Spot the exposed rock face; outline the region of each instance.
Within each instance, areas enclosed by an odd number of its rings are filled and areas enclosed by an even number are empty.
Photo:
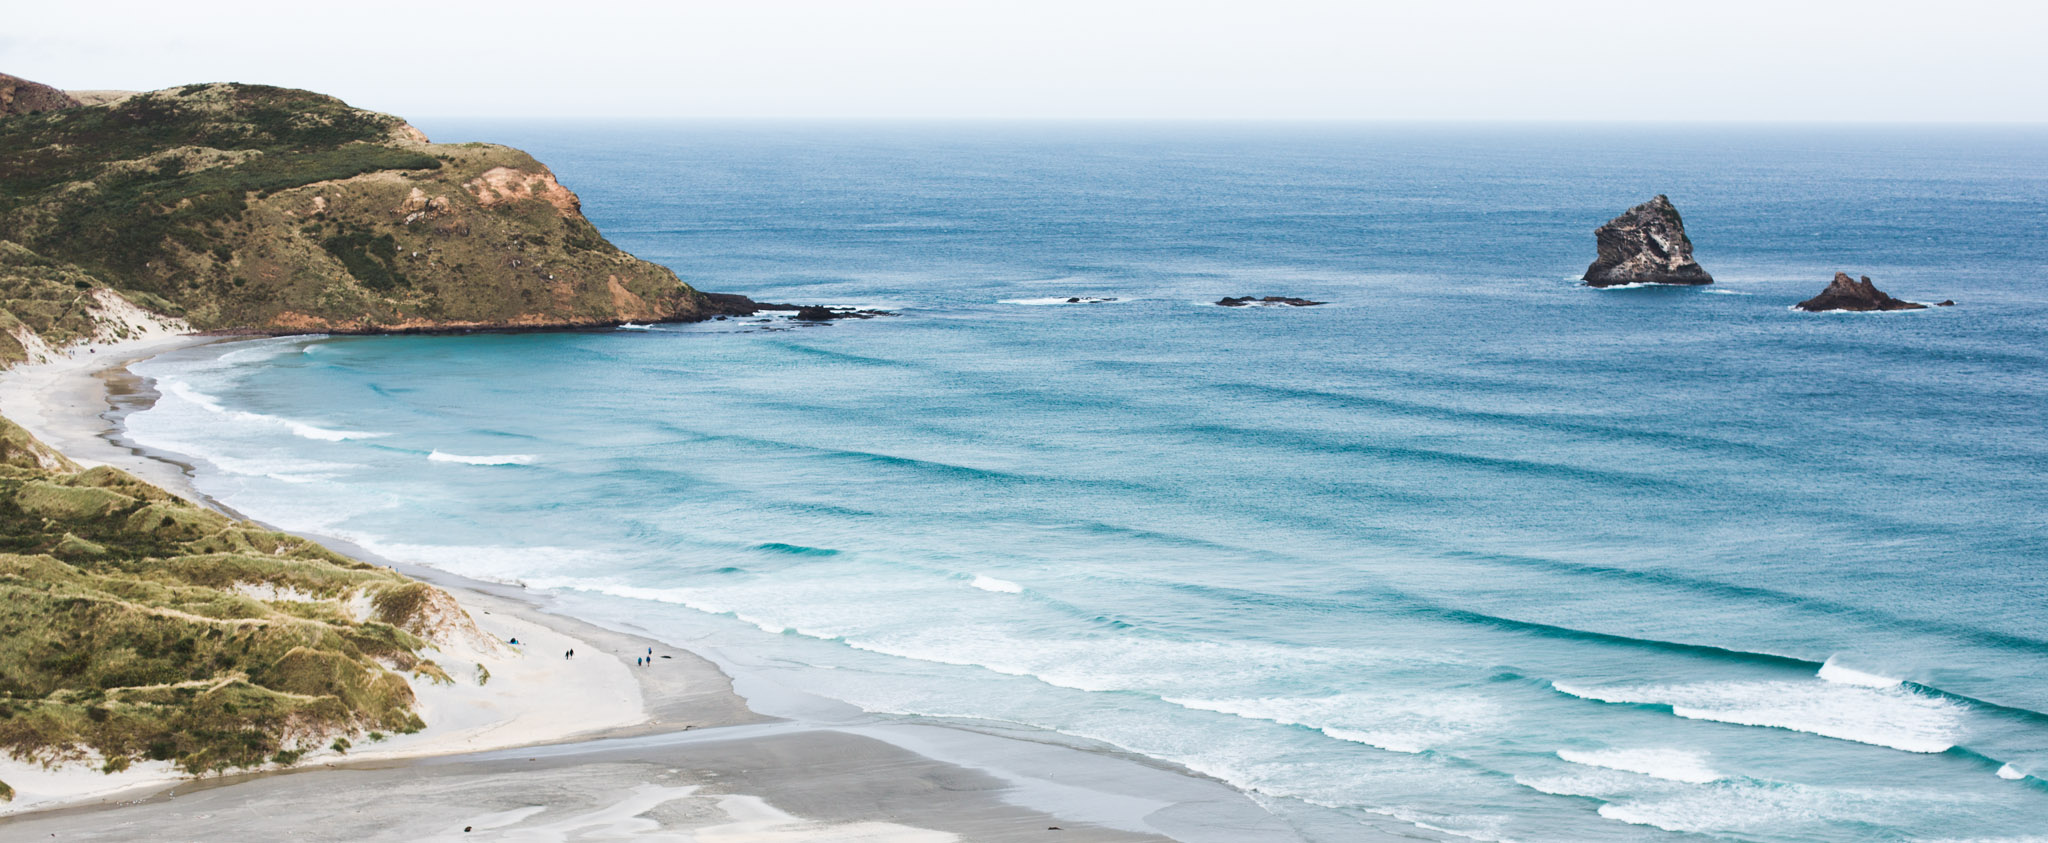
[[[1217,305],[1227,307],[1268,306],[1286,306],[1301,307],[1322,305],[1327,303],[1302,298],[1274,296],[1268,296],[1261,298],[1256,298],[1249,296],[1241,297],[1226,297],[1216,302]]]
[[[1596,230],[1598,256],[1582,278],[1589,286],[1603,287],[1642,283],[1695,285],[1712,283],[1712,277],[1693,259],[1691,242],[1687,236],[1680,215],[1665,195],[1660,194],[1648,202],[1634,207]]]
[[[337,99],[306,91],[242,84],[189,85],[86,105],[9,77],[0,77],[0,100],[11,108],[69,106],[57,113],[11,113],[0,120],[0,328],[10,327],[6,312],[43,333],[41,313],[93,288],[112,288],[148,310],[178,316],[200,331],[264,333],[566,328],[708,318],[724,312],[668,270],[614,248],[581,214],[579,200],[545,166],[519,150],[485,144],[437,144],[397,117],[355,109]],[[80,323],[50,343],[90,332]],[[19,340],[0,338],[1,360]]]
[[[6,74],[0,74],[0,116],[20,115],[73,107],[81,105],[77,99],[57,88]]]
[[[1795,305],[1798,309],[1810,312],[1842,310],[1855,311],[1884,311],[1926,309],[1926,305],[1897,299],[1877,289],[1867,275],[1857,280],[1839,271],[1825,290],[1820,295]]]
[[[55,89],[0,74],[0,365],[39,357],[117,324],[121,331],[142,330],[135,318],[112,323],[82,301],[120,300],[201,331],[220,333],[371,333],[607,327],[627,322],[692,321],[765,310],[799,311],[798,306],[756,304],[741,296],[706,297],[667,269],[616,249],[583,216],[577,196],[541,163],[517,149],[480,143],[438,144],[397,117],[356,109],[335,98],[303,90],[240,84],[197,84],[131,95],[110,92],[81,101]],[[799,321],[867,318],[880,312],[833,308],[807,311]]]

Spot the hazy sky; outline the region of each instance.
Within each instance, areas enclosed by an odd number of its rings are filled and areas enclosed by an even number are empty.
[[[1428,2],[1009,0],[934,3],[927,0],[690,0],[644,5],[582,0],[550,2],[110,2],[34,0],[13,4],[0,37],[0,70],[67,88],[153,88],[198,81],[262,82],[321,90],[364,107],[418,117],[543,116],[986,118],[1442,118],[1708,120],[2048,121],[2048,5],[2036,2],[1840,0]]]

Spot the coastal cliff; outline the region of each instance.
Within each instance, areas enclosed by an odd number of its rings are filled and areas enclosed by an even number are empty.
[[[199,84],[85,103],[53,88],[8,77],[0,83],[10,105],[0,112],[0,362],[28,359],[35,343],[54,346],[108,332],[110,296],[148,313],[180,320],[194,330],[230,333],[381,332],[483,328],[563,328],[706,318],[725,310],[665,269],[616,249],[582,216],[579,200],[547,167],[520,150],[486,143],[437,144],[397,117],[356,109],[333,97],[305,91],[247,84]]]
[[[1693,247],[1678,211],[1666,196],[1659,194],[1649,201],[1633,207],[1595,230],[1598,256],[1582,277],[1586,284],[1595,287],[1643,284],[1699,285],[1712,283],[1712,277],[1692,258]]]

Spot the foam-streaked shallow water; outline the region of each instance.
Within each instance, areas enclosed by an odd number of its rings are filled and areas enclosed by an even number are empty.
[[[1409,822],[1482,839],[2022,839],[2048,827],[2048,615],[2042,607],[2047,470],[2048,144],[2039,130],[1036,127],[616,127],[602,131],[465,126],[455,134],[513,142],[551,163],[611,238],[707,290],[900,310],[901,317],[802,329],[745,320],[600,333],[265,340],[183,351],[138,365],[163,398],[127,421],[136,442],[198,458],[200,488],[253,517],[467,575],[572,591],[585,610],[735,653],[775,680],[876,711],[1029,724],[1172,760],[1254,791],[1321,837],[1342,840],[1345,819]],[[1592,226],[1659,191],[1679,204],[1715,287],[1590,290],[1569,281],[1590,259]],[[1838,270],[1870,275],[1893,295],[1960,306],[1886,315],[1793,313]],[[1221,296],[1298,295],[1333,303],[1317,308],[1217,308]]]

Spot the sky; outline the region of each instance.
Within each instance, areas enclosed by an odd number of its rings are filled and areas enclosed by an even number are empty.
[[[2048,3],[1975,0],[1910,3],[1887,0],[1633,0],[1413,0],[1409,2],[1072,0],[726,0],[638,4],[588,0],[461,2],[361,0],[317,3],[112,1],[14,3],[0,36],[0,71],[71,89],[151,89],[202,81],[256,82],[319,90],[366,108],[417,117],[932,119],[1207,119],[2002,122],[2048,122]]]

